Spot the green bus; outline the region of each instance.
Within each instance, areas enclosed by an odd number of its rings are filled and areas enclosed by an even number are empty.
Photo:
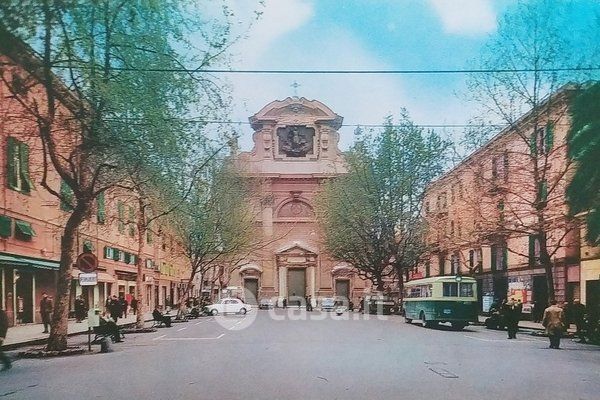
[[[423,327],[432,327],[442,322],[450,322],[454,329],[461,330],[471,322],[476,322],[478,318],[477,291],[476,280],[470,277],[456,276],[440,276],[410,281],[404,284],[404,294],[403,303],[405,322],[410,323],[414,320],[419,320]]]

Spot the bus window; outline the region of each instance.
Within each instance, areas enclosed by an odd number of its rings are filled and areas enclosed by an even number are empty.
[[[473,295],[473,283],[461,283],[460,286],[460,297],[472,297]]]
[[[444,282],[443,285],[443,296],[446,297],[458,297],[458,283],[452,282]]]

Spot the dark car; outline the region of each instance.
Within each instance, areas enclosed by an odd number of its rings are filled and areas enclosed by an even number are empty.
[[[368,310],[367,308],[369,314],[375,314],[390,315],[395,313],[397,308],[396,306],[396,302],[392,299],[388,297],[382,296],[384,297],[372,297],[368,299]]]
[[[258,309],[270,309],[274,308],[274,304],[272,299],[268,298],[264,298],[259,301]]]

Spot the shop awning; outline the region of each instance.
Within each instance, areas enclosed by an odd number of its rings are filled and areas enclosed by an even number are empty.
[[[37,259],[23,256],[0,253],[0,265],[10,266],[17,267],[24,267],[44,269],[53,270],[59,270],[59,261]]]

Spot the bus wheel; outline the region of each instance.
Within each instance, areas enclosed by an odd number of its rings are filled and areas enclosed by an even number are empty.
[[[453,329],[456,330],[463,330],[465,327],[467,325],[461,322],[453,322],[455,323],[451,323]]]
[[[420,316],[421,323],[422,327],[426,328],[430,327],[430,323],[426,320],[426,317],[423,311],[421,311]]]
[[[412,319],[405,317],[405,323],[409,324],[412,323]]]

